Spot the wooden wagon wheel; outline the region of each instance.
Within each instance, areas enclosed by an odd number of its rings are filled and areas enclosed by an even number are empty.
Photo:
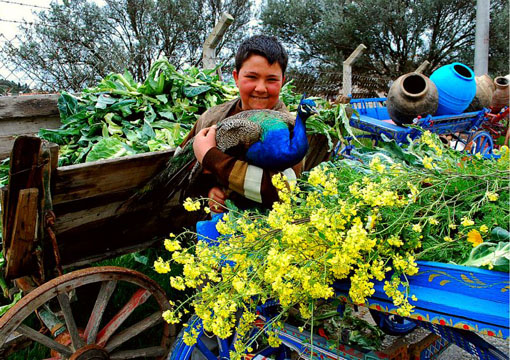
[[[119,267],[105,266],[84,269],[65,274],[42,285],[25,296],[0,319],[0,347],[4,346],[10,337],[20,334],[52,350],[50,359],[92,360],[146,358],[163,359],[167,354],[175,333],[174,328],[168,325],[162,318],[162,311],[169,309],[169,303],[163,290],[152,280],[146,276],[135,271]],[[54,338],[50,335],[43,334],[27,325],[25,321],[32,313],[57,306],[60,310],[62,322],[67,330]],[[158,324],[162,327],[160,345],[148,347],[127,348],[140,333]],[[145,303],[158,310],[130,326],[122,326],[126,319],[140,306]],[[73,310],[72,305],[81,301],[70,302],[70,295],[79,293],[80,289],[89,291],[88,296],[84,296],[92,308],[91,313],[83,314],[83,308]],[[134,291],[130,299],[123,304],[111,304],[110,299],[116,287],[122,286]],[[81,324],[74,320],[84,314],[86,322]],[[103,319],[106,310],[114,316]],[[94,294],[90,296],[90,289],[94,290]],[[49,329],[53,334],[55,329]]]

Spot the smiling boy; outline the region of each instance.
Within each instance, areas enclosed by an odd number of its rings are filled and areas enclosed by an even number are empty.
[[[276,172],[254,166],[244,161],[243,154],[229,155],[222,152],[216,148],[216,131],[214,125],[225,118],[246,110],[267,109],[288,113],[287,109],[278,97],[284,82],[284,74],[287,66],[288,56],[285,50],[276,38],[264,35],[256,35],[244,41],[239,48],[236,54],[233,76],[241,97],[214,107],[205,112],[197,121],[194,127],[184,142],[195,136],[193,146],[196,158],[202,165],[205,171],[211,173],[216,180],[216,184],[209,184],[208,197],[213,200],[209,205],[223,205],[227,198],[233,200],[237,206],[244,208],[261,205],[269,208],[274,201],[278,200],[277,192],[271,182],[271,178]],[[299,177],[302,167],[302,162],[290,168],[283,171],[289,180]],[[221,212],[223,208],[211,206],[211,209]]]

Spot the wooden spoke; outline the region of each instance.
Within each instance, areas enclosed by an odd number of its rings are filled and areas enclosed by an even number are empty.
[[[146,302],[146,300],[152,295],[148,290],[141,288],[136,291],[128,302],[124,306],[97,335],[97,339],[96,344],[100,346],[105,346],[109,339],[121,325],[131,314],[138,306]]]
[[[87,344],[91,344],[95,342],[98,330],[105,310],[109,300],[117,284],[117,281],[113,280],[111,281],[103,282],[97,297],[94,307],[92,311],[87,325],[83,336],[87,339]]]
[[[63,355],[68,357],[73,354],[72,350],[65,346],[56,342],[56,341],[23,324],[22,324],[17,328],[17,332],[45,346],[58,352]]]
[[[127,350],[116,352],[110,355],[110,360],[132,359],[144,357],[152,357],[161,356],[165,355],[166,350],[160,346],[152,347],[134,350]]]
[[[57,295],[58,300],[63,313],[67,328],[68,331],[71,337],[72,345],[75,351],[85,345],[83,341],[79,335],[78,331],[72,312],[68,296],[65,292]]]
[[[112,337],[105,348],[106,351],[110,352],[122,344],[143,331],[157,324],[163,320],[161,312],[156,312],[132,326],[124,330],[118,334]]]

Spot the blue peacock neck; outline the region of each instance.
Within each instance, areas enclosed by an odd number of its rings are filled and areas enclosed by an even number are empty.
[[[290,139],[290,144],[289,148],[291,153],[295,153],[297,158],[305,156],[308,149],[308,140],[306,134],[306,126],[305,122],[309,115],[302,112],[299,108],[298,111],[293,130],[292,135]]]

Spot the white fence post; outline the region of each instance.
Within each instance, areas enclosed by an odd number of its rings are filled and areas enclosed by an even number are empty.
[[[202,60],[204,69],[212,69],[216,67],[216,48],[218,45],[228,27],[231,25],[234,19],[231,15],[227,13],[223,13],[220,19],[206,40],[203,45],[203,55]],[[221,79],[221,72],[218,68],[218,74]]]
[[[352,70],[351,65],[355,60],[366,48],[365,44],[360,44],[352,53],[343,63],[343,78],[342,91],[343,95],[348,96],[351,94],[352,86]]]

